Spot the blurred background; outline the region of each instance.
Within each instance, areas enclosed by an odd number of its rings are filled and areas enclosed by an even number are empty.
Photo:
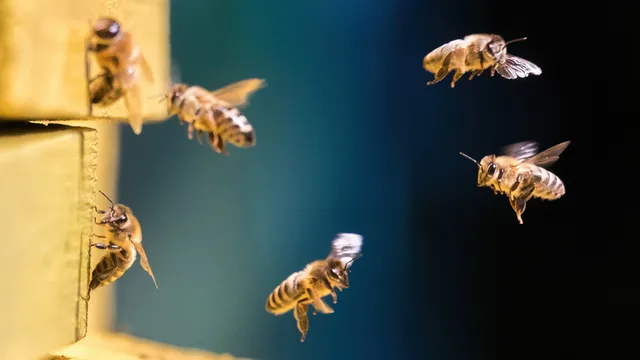
[[[135,136],[126,123],[120,127],[122,146],[117,200],[130,205],[142,223],[145,247],[160,289],[138,265],[115,284],[117,294],[116,329],[155,340],[264,360],[332,359],[537,359],[551,355],[572,356],[587,351],[588,327],[598,320],[591,307],[609,295],[593,290],[602,281],[606,256],[616,251],[605,239],[620,237],[619,214],[592,191],[606,165],[599,138],[622,118],[596,119],[597,107],[606,104],[589,79],[602,80],[591,59],[594,50],[584,16],[550,2],[522,3],[503,0],[440,2],[420,0],[230,1],[180,0],[171,3],[171,52],[181,82],[213,89],[250,77],[266,78],[268,87],[256,93],[244,113],[257,130],[257,146],[248,150],[229,147],[230,157],[222,156],[188,138],[175,117],[161,124],[146,126],[141,136]],[[530,201],[520,226],[506,198],[476,187],[476,166],[457,154],[461,150],[479,159],[509,143],[536,139],[544,149],[566,140],[573,142],[552,169],[565,183],[568,194],[556,202]],[[341,231],[364,235],[364,256],[352,267],[351,288],[339,294],[334,314],[311,316],[308,339],[302,344],[292,313],[276,317],[263,310],[268,295],[282,280],[311,261],[327,256],[332,238]],[[424,84],[434,78],[420,67],[425,54],[450,40],[481,32],[499,33],[507,40],[527,36],[529,40],[510,46],[508,52],[534,62],[544,70],[542,76],[511,80],[483,75],[469,82],[467,74],[451,90],[450,77],[431,87]],[[619,299],[624,298],[624,285],[618,286]],[[615,271],[626,271],[622,261]]]

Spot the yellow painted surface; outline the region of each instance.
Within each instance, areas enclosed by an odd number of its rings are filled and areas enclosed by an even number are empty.
[[[0,0],[0,120],[13,119],[52,120],[89,119],[88,89],[85,68],[85,39],[90,30],[89,21],[105,15],[116,17],[134,37],[148,61],[155,77],[154,84],[143,83],[144,108],[145,120],[160,120],[166,117],[166,105],[148,97],[167,92],[169,81],[169,0],[163,0],[15,0]],[[94,105],[93,117],[109,117],[124,120],[126,116],[123,100],[119,100],[107,109],[101,110]],[[92,76],[100,71],[90,56]]]
[[[0,123],[0,221],[0,273],[5,274],[0,281],[1,290],[0,305],[0,359],[32,359],[59,347],[73,343],[86,334],[87,302],[82,298],[88,285],[89,245],[93,218],[91,208],[95,195],[97,156],[97,132],[92,129],[54,125],[47,126],[25,123]]]
[[[64,359],[81,360],[134,360],[147,359],[196,360],[250,360],[248,359],[240,359],[228,354],[216,354],[196,349],[186,349],[134,337],[121,333],[99,333],[97,334],[92,334],[75,344],[66,348],[51,353],[53,357],[46,358],[46,360],[60,360]]]
[[[120,150],[120,126],[111,122],[99,121],[93,121],[75,120],[71,121],[58,122],[62,124],[73,126],[83,126],[93,128],[97,131],[98,139],[97,182],[97,188],[115,198],[118,188],[117,186]],[[111,286],[103,287],[91,294],[89,306],[88,333],[99,332],[115,329],[115,291],[117,284]],[[93,249],[91,252],[91,268],[92,270],[104,254],[104,251]],[[97,194],[94,199],[100,204],[104,204],[104,200],[98,197],[102,195]]]

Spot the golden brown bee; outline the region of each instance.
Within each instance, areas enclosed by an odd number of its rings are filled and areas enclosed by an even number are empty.
[[[100,286],[108,285],[118,279],[132,266],[136,259],[136,254],[140,254],[140,263],[144,270],[148,272],[157,288],[157,284],[142,244],[142,236],[140,224],[130,208],[121,204],[114,204],[101,190],[100,193],[112,204],[108,211],[103,211],[99,210],[94,206],[95,211],[100,214],[104,214],[103,218],[99,221],[95,221],[96,224],[103,226],[108,230],[107,236],[103,236],[93,235],[107,240],[107,244],[97,243],[92,243],[91,246],[108,251],[96,266],[92,273],[92,278],[90,284],[90,289],[93,290]]]
[[[470,80],[479,75],[486,69],[491,68],[491,77],[496,71],[506,79],[524,78],[531,74],[540,75],[542,71],[538,66],[526,60],[507,53],[507,45],[519,41],[525,40],[526,37],[505,42],[501,36],[493,34],[473,34],[461,39],[454,40],[435,49],[425,56],[423,60],[423,68],[429,72],[435,74],[434,80],[427,82],[428,86],[439,82],[445,78],[450,71],[455,71],[450,88],[454,88],[456,83],[464,73],[471,71]]]
[[[172,86],[167,97],[168,116],[178,115],[181,124],[188,123],[188,138],[192,140],[194,130],[197,130],[197,139],[201,144],[201,133],[207,133],[209,144],[218,153],[229,154],[224,150],[226,141],[238,147],[244,148],[254,146],[256,141],[254,128],[240,112],[237,107],[246,105],[251,94],[266,85],[264,79],[246,79],[232,84],[212,92],[198,86],[189,87],[184,84],[176,84]]]
[[[477,187],[489,187],[493,189],[495,194],[506,194],[509,198],[510,203],[517,216],[519,223],[523,225],[522,214],[525,210],[527,201],[533,197],[545,200],[555,200],[565,195],[565,186],[558,176],[545,169],[557,161],[560,155],[569,145],[570,141],[563,142],[537,154],[539,144],[529,141],[512,144],[504,147],[500,156],[490,155],[484,156],[480,162],[461,152],[460,154],[475,163],[478,167]]]
[[[124,101],[128,111],[129,122],[135,134],[141,134],[143,121],[142,112],[141,77],[150,82],[154,81],[152,73],[148,64],[132,36],[129,32],[122,30],[120,23],[113,18],[103,17],[93,23],[91,33],[87,39],[87,52],[93,52],[97,61],[103,72],[89,81],[90,103],[102,106],[109,106],[124,95]]]
[[[266,311],[275,315],[281,315],[293,309],[298,328],[302,335],[301,342],[305,340],[309,325],[307,313],[309,303],[314,307],[314,315],[319,312],[327,314],[333,313],[333,309],[323,302],[322,297],[332,295],[333,303],[337,303],[337,295],[334,288],[341,290],[349,287],[348,273],[353,262],[361,256],[362,236],[357,234],[341,233],[333,240],[331,252],[326,259],[312,262],[301,271],[293,273],[277,287],[271,293],[266,303]]]

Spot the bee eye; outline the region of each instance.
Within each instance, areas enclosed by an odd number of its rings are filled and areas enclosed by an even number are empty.
[[[181,96],[180,92],[176,91],[176,93],[175,91],[171,97],[171,103],[175,103],[178,97]]]
[[[127,219],[127,217],[126,215],[122,215],[121,217],[114,221],[117,225],[121,225],[125,223],[126,223]]]
[[[119,34],[120,30],[120,27],[118,23],[114,21],[109,21],[106,25],[105,27],[98,29],[95,31],[97,36],[103,39],[111,39],[115,37]]]
[[[497,166],[493,163],[489,163],[491,164],[488,167],[487,173],[490,177],[491,176],[495,173],[496,167]]]

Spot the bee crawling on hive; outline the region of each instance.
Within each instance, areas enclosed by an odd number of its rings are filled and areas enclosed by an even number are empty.
[[[445,78],[451,71],[455,71],[451,84],[451,88],[455,88],[455,83],[467,72],[471,72],[469,81],[475,76],[479,76],[483,71],[490,68],[492,77],[496,71],[503,77],[507,79],[523,78],[531,74],[538,75],[542,73],[541,69],[531,62],[507,53],[507,45],[519,41],[525,40],[526,38],[517,39],[506,42],[500,35],[490,34],[473,34],[461,39],[454,40],[437,48],[426,55],[423,60],[423,68],[429,72],[435,74],[434,80],[427,82],[428,86],[439,82]]]
[[[188,138],[193,140],[193,133],[197,130],[197,140],[202,143],[201,134],[206,132],[211,147],[218,153],[229,155],[225,150],[225,141],[238,147],[245,148],[254,146],[256,142],[255,131],[245,116],[240,113],[238,107],[247,105],[249,96],[253,93],[266,85],[265,80],[253,78],[237,82],[211,92],[199,86],[189,86],[179,83],[173,85],[166,96],[168,116],[177,115],[181,124],[188,123]]]
[[[95,23],[91,24],[91,32],[86,41],[86,53],[94,53],[97,62],[103,72],[89,81],[90,113],[92,103],[101,106],[108,106],[123,97],[128,113],[129,122],[135,134],[141,134],[143,124],[141,84],[142,78],[150,82],[154,81],[150,67],[132,36],[129,32],[123,30],[120,23],[115,19],[107,17],[101,17]],[[88,59],[86,59],[87,73],[89,68]]]
[[[100,190],[100,193],[111,203],[111,207],[106,211],[99,210],[94,205],[94,210],[99,214],[104,215],[100,221],[94,220],[95,224],[105,227],[108,231],[106,236],[93,235],[96,237],[106,239],[106,244],[102,243],[92,243],[91,246],[100,249],[108,251],[98,263],[92,273],[90,285],[90,290],[93,290],[100,286],[104,286],[114,282],[118,279],[132,266],[136,259],[136,255],[140,254],[140,263],[144,270],[148,272],[157,288],[157,284],[146,255],[141,243],[142,239],[141,227],[139,222],[129,207],[121,204],[116,204]]]
[[[565,186],[558,176],[545,169],[557,161],[560,155],[569,145],[570,141],[563,142],[539,153],[537,142],[527,141],[509,145],[504,147],[499,157],[494,154],[483,157],[480,162],[461,152],[462,156],[474,162],[478,168],[477,187],[489,187],[493,189],[495,194],[506,194],[520,224],[523,224],[522,215],[525,210],[527,202],[533,197],[545,200],[557,200],[565,194]]]
[[[353,262],[361,256],[362,236],[357,234],[341,233],[333,240],[332,249],[327,258],[323,260],[318,260],[310,263],[302,270],[292,274],[272,291],[266,302],[266,311],[275,315],[281,315],[293,309],[298,328],[302,335],[301,342],[305,340],[309,325],[307,313],[309,303],[314,307],[314,315],[319,312],[327,314],[333,313],[333,309],[323,302],[322,297],[332,295],[334,305],[337,303],[337,295],[334,288],[341,290],[349,287],[348,273]]]

